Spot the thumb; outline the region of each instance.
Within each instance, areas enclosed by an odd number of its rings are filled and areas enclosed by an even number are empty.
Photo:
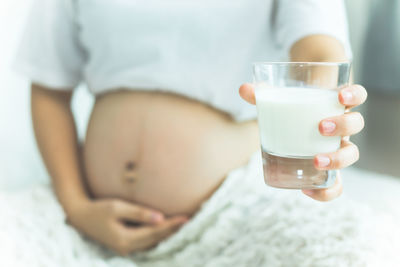
[[[248,83],[246,83],[242,85],[241,86],[239,89],[239,93],[242,98],[249,103],[254,105],[256,104],[255,97],[254,88],[254,84]]]

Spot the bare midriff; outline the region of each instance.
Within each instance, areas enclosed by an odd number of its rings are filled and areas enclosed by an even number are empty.
[[[185,214],[190,216],[196,212],[204,201],[208,199],[219,186],[230,171],[245,164],[252,153],[259,148],[259,143],[257,125],[255,121],[250,121],[239,123],[226,114],[202,103],[169,93],[125,90],[118,90],[97,97],[89,122],[84,149],[84,162],[87,184],[94,198],[119,198],[161,211],[167,215]]]

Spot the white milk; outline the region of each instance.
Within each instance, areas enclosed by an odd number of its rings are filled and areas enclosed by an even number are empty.
[[[318,153],[323,153],[336,151],[340,146],[340,137],[322,136],[319,131],[318,126],[321,120],[330,117],[340,115],[344,113],[345,107],[338,102],[338,92],[334,90],[320,89],[313,89],[292,87],[282,88],[266,88],[258,87],[256,90],[256,98],[258,114],[258,122],[260,129],[260,134],[262,149],[266,152],[282,156],[302,156],[306,157],[313,156]]]

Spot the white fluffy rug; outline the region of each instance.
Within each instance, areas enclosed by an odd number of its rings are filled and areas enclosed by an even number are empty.
[[[358,266],[400,266],[400,228],[388,213],[378,213],[344,197],[328,203],[321,203],[308,198],[297,191],[272,189],[263,184],[260,155],[256,153],[247,165],[232,172],[221,187],[203,206],[200,212],[177,233],[151,251],[132,255],[128,257],[119,257],[95,243],[82,237],[71,227],[65,223],[65,216],[62,209],[56,200],[49,186],[42,185],[14,193],[0,193],[0,266],[13,267],[81,266],[88,267],[168,266],[177,267],[228,267],[235,266],[242,267],[270,266],[274,267],[313,266],[323,267]]]

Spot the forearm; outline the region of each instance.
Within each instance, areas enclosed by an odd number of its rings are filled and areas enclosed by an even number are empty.
[[[338,40],[333,37],[325,35],[312,35],[303,38],[295,43],[292,47],[290,51],[290,56],[292,61],[317,62],[325,62],[329,61],[336,62],[346,61],[349,60],[345,52],[343,44]]]
[[[32,110],[32,118],[36,140],[43,159],[53,184],[57,197],[68,214],[78,203],[88,199],[83,180],[83,173],[79,158],[79,149],[75,125],[70,106],[71,93],[52,91],[33,85],[32,90],[31,106]]]
[[[349,59],[345,51],[343,44],[338,40],[333,37],[325,35],[312,35],[303,38],[295,43],[292,47],[290,51],[290,60],[297,62],[341,62],[348,61]],[[351,72],[350,80],[350,84],[354,83],[353,82],[353,75]],[[324,74],[324,68],[321,69],[322,77]],[[316,70],[314,73],[318,73]]]

